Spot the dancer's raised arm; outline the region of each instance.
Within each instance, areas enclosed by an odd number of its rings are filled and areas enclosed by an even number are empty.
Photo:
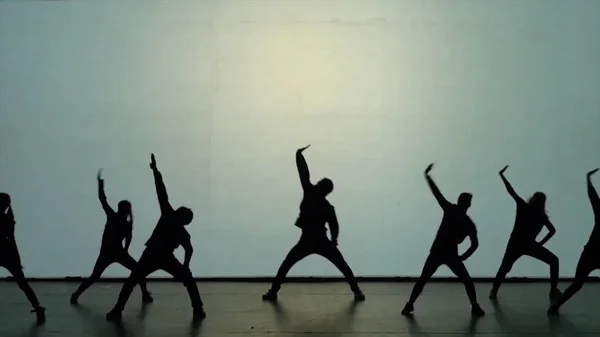
[[[300,180],[303,189],[305,190],[312,186],[310,179],[310,174],[308,166],[302,152],[307,149],[311,145],[308,145],[302,148],[301,148],[296,151],[296,162]]]
[[[516,192],[510,183],[506,178],[503,173],[507,170],[508,166],[507,164],[499,173],[500,176],[504,184],[507,191],[512,198],[517,202],[522,202],[524,201]]]
[[[115,214],[114,213],[114,211],[110,205],[108,204],[107,199],[104,188],[104,179],[103,181],[101,174],[103,169],[99,169],[97,176],[98,186],[98,196],[101,203],[103,209],[107,215]]]
[[[153,172],[157,194],[158,199],[161,212],[172,210],[172,206],[170,204],[167,192],[165,185],[163,181],[162,175],[157,168],[157,166],[154,154],[151,154],[151,161],[150,166]]]
[[[442,208],[442,209],[446,209],[446,207],[450,205],[450,203],[443,195],[433,180],[430,176],[429,173],[432,169],[434,165],[432,162],[426,169],[424,174],[432,193],[436,199],[438,203]]]

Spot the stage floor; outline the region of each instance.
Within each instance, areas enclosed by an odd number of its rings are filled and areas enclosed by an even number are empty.
[[[104,315],[113,305],[120,289],[120,283],[101,283],[93,286],[81,297],[79,306],[71,306],[68,298],[78,283],[63,282],[32,282],[32,286],[47,309],[47,323],[39,328],[35,324],[35,315],[29,313],[30,307],[21,291],[13,282],[0,282],[0,336],[114,337],[241,336],[293,337],[298,336],[364,337],[447,336],[600,336],[600,283],[590,283],[563,308],[560,318],[548,318],[548,283],[510,283],[502,287],[497,306],[487,298],[491,283],[480,283],[476,285],[481,304],[487,316],[476,320],[471,318],[469,305],[463,286],[458,283],[430,283],[415,306],[414,319],[406,319],[400,312],[412,288],[413,283],[363,283],[362,287],[368,299],[364,302],[353,306],[353,296],[345,283],[288,283],[283,286],[277,306],[261,301],[261,295],[269,286],[265,283],[240,283],[202,282],[198,283],[208,316],[199,326],[191,323],[192,312],[185,288],[177,283],[165,282],[149,282],[148,286],[155,299],[154,303],[143,308],[139,289],[135,290],[123,315],[123,323],[119,325],[105,321]],[[562,290],[568,284],[561,284]]]

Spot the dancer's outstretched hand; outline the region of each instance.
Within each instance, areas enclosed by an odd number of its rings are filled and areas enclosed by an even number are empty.
[[[432,163],[428,165],[425,171],[426,176],[428,174],[429,174],[432,169],[433,169],[434,163]]]
[[[311,146],[310,144],[306,146],[297,150],[300,154],[301,153],[305,150]]]
[[[152,152],[151,157],[151,161],[150,166],[152,169],[156,169],[156,162],[154,154]]]
[[[99,169],[97,176],[97,180],[103,180],[102,177],[102,170],[104,169],[100,168],[102,169]]]
[[[508,169],[509,165],[506,165],[504,168],[499,171],[500,176],[501,175],[505,173],[504,172]]]
[[[587,173],[587,176],[590,177],[594,174],[599,170],[599,168],[595,168],[597,169],[592,170]]]

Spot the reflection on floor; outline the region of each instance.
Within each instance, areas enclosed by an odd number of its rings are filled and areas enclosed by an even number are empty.
[[[497,305],[487,299],[490,283],[478,283],[477,289],[481,304],[487,315],[481,319],[473,320],[463,286],[458,283],[430,283],[415,306],[415,315],[412,320],[401,316],[400,312],[412,287],[412,283],[362,283],[367,298],[366,302],[355,305],[349,288],[344,283],[300,284],[285,284],[281,291],[278,306],[262,302],[260,296],[269,286],[265,283],[244,283],[200,282],[199,287],[209,316],[201,325],[191,324],[192,313],[185,289],[177,283],[163,282],[148,282],[149,289],[154,293],[155,303],[142,307],[140,292],[136,289],[124,313],[122,325],[105,322],[104,315],[113,305],[120,289],[120,283],[102,283],[95,285],[81,297],[79,306],[69,305],[69,296],[78,284],[55,282],[51,283],[31,282],[33,287],[46,307],[48,320],[44,326],[36,327],[34,314],[29,314],[29,305],[17,286],[11,282],[0,282],[0,337],[64,336],[75,337],[126,337],[261,336],[279,337],[320,336],[338,337],[389,336],[485,336],[489,337],[510,336],[600,336],[600,283],[589,284],[565,306],[559,318],[546,317],[549,285],[545,283],[511,283],[502,287]]]

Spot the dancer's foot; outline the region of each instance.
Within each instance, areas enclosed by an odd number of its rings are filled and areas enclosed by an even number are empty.
[[[114,308],[111,311],[106,314],[106,320],[113,321],[120,321],[122,318],[122,313],[121,311]]]
[[[411,303],[406,303],[406,304],[401,313],[403,315],[407,316],[412,314],[414,310],[414,305]]]
[[[153,298],[150,292],[143,294],[142,301],[144,304],[148,304],[153,302]]]
[[[201,307],[199,308],[195,308],[193,314],[193,319],[194,321],[198,321],[202,320],[206,318],[206,314],[203,308]]]
[[[472,306],[472,311],[471,309],[472,316],[478,317],[482,317],[486,314],[485,313],[482,308],[481,308],[479,304],[476,304]]]
[[[45,308],[38,305],[38,306],[30,311],[36,313],[37,322],[41,324],[44,323],[45,323],[46,319],[45,312],[46,309]]]
[[[276,302],[277,300],[277,292],[273,291],[274,290],[270,290],[262,296],[262,300],[265,301]]]
[[[559,307],[555,305],[551,305],[547,311],[547,314],[550,316],[557,316],[559,313]]]
[[[551,301],[555,301],[559,299],[562,295],[562,292],[557,288],[555,288],[551,290],[549,294],[549,297]]]
[[[76,292],[72,294],[70,298],[70,303],[73,304],[78,304],[78,299],[80,295]]]
[[[357,302],[365,301],[366,298],[364,294],[361,290],[358,290],[354,292],[354,300]]]

